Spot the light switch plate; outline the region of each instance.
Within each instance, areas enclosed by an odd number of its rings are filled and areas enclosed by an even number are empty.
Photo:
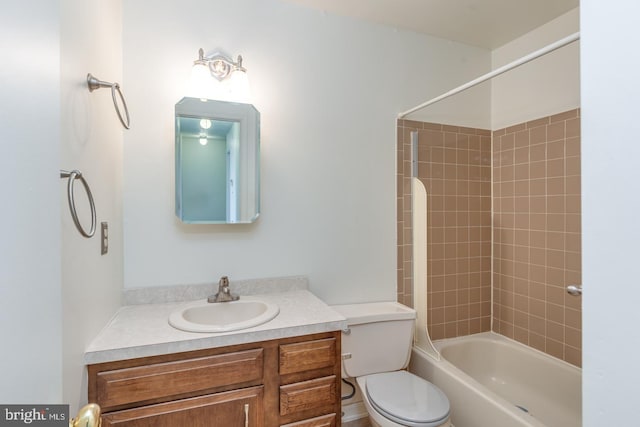
[[[108,223],[106,222],[101,222],[101,254],[104,255],[108,253]]]

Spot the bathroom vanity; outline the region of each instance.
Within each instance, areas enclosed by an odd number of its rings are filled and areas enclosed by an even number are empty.
[[[89,365],[89,401],[97,403],[103,408],[103,426],[171,426],[206,425],[231,427],[252,426],[338,426],[340,415],[340,337],[338,331],[276,340],[181,353]]]
[[[340,397],[341,359],[340,330],[347,326],[343,318],[306,290],[261,296],[279,305],[280,313],[276,318],[258,327],[226,333],[206,334],[178,331],[167,324],[167,315],[182,303],[124,306],[91,345],[85,355],[88,369],[88,400],[99,404],[102,409],[103,426],[159,427],[180,426],[268,427],[340,427]]]

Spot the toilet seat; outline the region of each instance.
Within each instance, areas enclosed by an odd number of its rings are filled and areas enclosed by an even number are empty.
[[[382,415],[392,421],[405,426],[416,427],[438,427],[450,416],[450,405],[446,396],[438,387],[415,375],[405,371],[395,371],[366,376],[366,394],[373,407]]]

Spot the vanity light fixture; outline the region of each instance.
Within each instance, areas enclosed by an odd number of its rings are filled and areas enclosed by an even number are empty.
[[[213,99],[225,101],[244,103],[251,103],[249,84],[246,71],[242,64],[242,56],[239,54],[235,62],[229,57],[220,53],[215,53],[209,56],[204,56],[204,50],[200,47],[198,59],[194,61],[191,79],[192,93],[191,95],[202,99]]]

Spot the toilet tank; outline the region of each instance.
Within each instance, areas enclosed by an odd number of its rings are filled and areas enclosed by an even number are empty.
[[[375,373],[400,370],[407,366],[411,352],[416,314],[415,310],[395,302],[370,303],[331,306],[333,309],[346,318],[348,329],[342,333],[342,353],[343,357],[342,370],[343,377],[358,377]]]

